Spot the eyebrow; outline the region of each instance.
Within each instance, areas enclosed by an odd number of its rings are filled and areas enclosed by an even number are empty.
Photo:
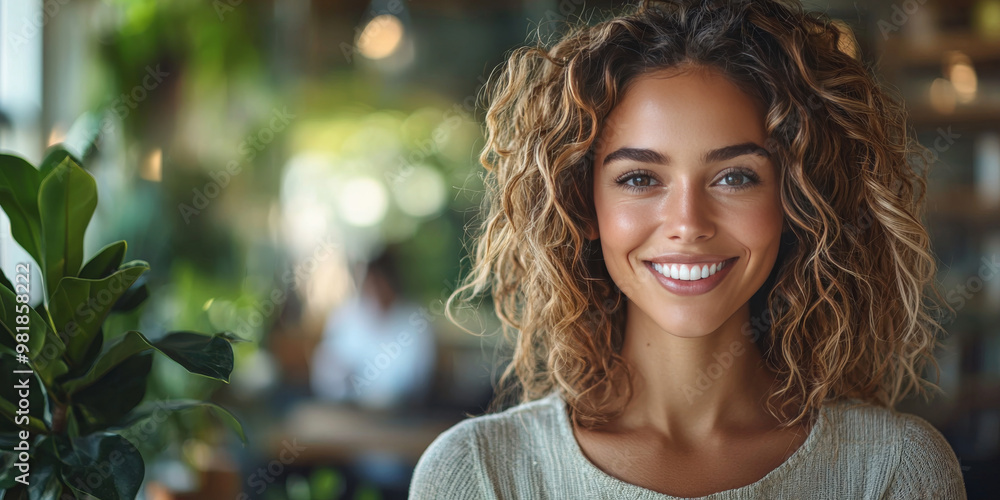
[[[763,147],[753,142],[748,142],[715,149],[708,152],[703,159],[705,163],[723,161],[745,155],[756,155],[766,158],[771,158],[770,152]],[[604,157],[603,165],[616,161],[630,160],[643,163],[664,164],[670,164],[669,157],[651,149],[622,147]]]

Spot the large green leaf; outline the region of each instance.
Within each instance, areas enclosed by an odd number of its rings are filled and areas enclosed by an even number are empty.
[[[82,162],[69,152],[62,146],[57,144],[48,150],[45,157],[39,167],[40,179],[43,179],[50,173],[60,164],[67,159],[72,162],[78,165],[82,165]]]
[[[35,369],[35,374],[41,377],[47,387],[51,387],[55,378],[67,371],[66,363],[64,363],[57,353],[61,353],[58,346],[62,346],[62,342],[57,335],[49,335],[45,337],[45,343],[42,347],[42,353],[30,362]],[[16,343],[13,337],[0,332],[0,353],[7,354],[14,358],[17,353],[14,351]]]
[[[69,369],[61,354],[65,351],[65,346],[60,338],[55,333],[47,335],[46,340],[42,347],[41,353],[32,361],[37,373],[47,386],[52,386],[59,377],[67,373]]]
[[[9,450],[19,442],[19,438],[17,432],[4,432],[0,433],[0,450]]]
[[[38,170],[25,160],[16,156],[0,154],[0,206],[11,221],[11,231],[15,240],[40,264],[42,263],[42,234],[38,201],[38,196],[42,178]]]
[[[83,363],[88,348],[114,303],[150,267],[143,261],[133,261],[124,265],[121,269],[108,277],[98,280],[67,277],[62,279],[52,293],[49,304],[49,312],[57,331],[64,341],[68,360],[73,364]]]
[[[14,286],[13,285],[6,276],[4,272],[0,269],[0,285],[12,291],[14,290]]]
[[[15,486],[5,490],[0,490],[0,500],[35,500],[30,498],[27,489],[24,485],[18,484]]]
[[[15,422],[17,408],[11,402],[4,399],[0,399],[0,415],[13,422]],[[43,421],[39,418],[29,414],[27,424],[18,427],[20,427],[33,432],[39,433],[46,432],[47,430]]]
[[[114,305],[112,310],[115,312],[127,312],[133,310],[144,302],[149,296],[149,289],[147,283],[141,283],[130,287]]]
[[[144,403],[132,411],[129,415],[125,417],[121,424],[110,430],[123,430],[123,434],[128,433],[131,428],[140,425],[153,418],[158,423],[164,421],[165,413],[200,408],[212,410],[228,425],[238,434],[244,445],[248,442],[241,423],[237,417],[223,407],[209,402],[186,399]]]
[[[63,358],[66,347],[59,335],[53,330],[50,316],[44,304],[38,304],[35,311],[43,320],[49,330],[45,337],[45,341],[39,354],[32,360],[37,372],[48,387],[52,387],[57,378],[68,372],[69,368]]]
[[[90,345],[86,349],[85,353],[78,363],[75,363],[68,367],[68,371],[56,380],[61,389],[65,392],[63,385],[66,381],[77,378],[88,372],[99,355],[102,351],[104,342],[103,328],[99,328],[97,333],[93,335]]]
[[[84,265],[79,274],[78,278],[91,279],[101,279],[111,274],[119,268],[123,262],[127,247],[125,240],[120,240],[104,247]]]
[[[42,180],[38,192],[37,202],[39,209],[42,235],[43,267],[46,289],[51,293],[64,276],[77,276],[80,270],[83,258],[83,243],[84,235],[97,204],[96,182],[92,176],[78,165],[71,157],[67,156]]]
[[[208,336],[192,332],[179,331],[170,333],[154,344],[156,348],[192,373],[223,381],[227,383],[234,366],[234,356],[232,347],[226,339],[219,336]]]
[[[14,466],[17,460],[17,456],[16,452],[6,451],[10,448],[5,447],[0,450],[0,491],[9,489],[17,484],[16,477],[21,474],[20,470]]]
[[[140,403],[145,395],[148,377],[152,366],[153,353],[144,353],[132,357],[112,369],[92,385],[77,392],[72,396],[74,413],[80,432],[85,434],[117,423]]]
[[[61,446],[60,457],[62,463],[59,472],[65,484],[74,490],[92,495],[102,500],[131,500],[136,497],[144,476],[144,463],[140,453],[130,442],[120,435],[104,432],[98,432],[72,440],[72,447]]]
[[[62,490],[62,484],[59,476],[60,462],[54,451],[54,438],[50,435],[42,438],[34,447],[34,451],[31,462],[30,481],[28,491],[32,499],[58,499]]]
[[[191,332],[172,332],[156,342],[151,341],[138,331],[128,331],[116,340],[100,355],[86,374],[79,378],[68,381],[63,385],[68,394],[91,385],[105,374],[134,355],[154,348],[184,367],[189,372],[228,382],[234,363],[234,357],[231,345],[222,335],[208,336]]]
[[[52,331],[43,314],[29,307],[26,313],[28,320],[27,325],[18,325],[16,321],[18,306],[25,305],[17,302],[15,293],[5,287],[0,287],[0,322],[7,333],[10,342],[16,342],[17,326],[27,326],[29,338],[27,345],[29,350],[28,355],[32,365],[46,385],[50,385],[55,378],[67,371],[67,367],[61,359],[65,346],[60,338]]]
[[[16,339],[17,334],[28,334],[26,344],[28,351],[28,356],[33,359],[40,354],[47,335],[49,334],[49,329],[43,318],[25,302],[17,302],[17,296],[13,291],[5,287],[0,287],[0,322],[11,337]],[[26,323],[17,323],[18,316],[25,318]],[[24,330],[17,329],[23,326]]]

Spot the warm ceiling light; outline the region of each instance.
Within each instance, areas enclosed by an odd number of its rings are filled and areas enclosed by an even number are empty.
[[[370,59],[381,59],[389,56],[399,47],[402,41],[404,31],[402,22],[396,16],[389,14],[384,14],[375,17],[369,21],[360,35],[357,44],[358,49],[361,54]]]
[[[945,74],[952,84],[955,90],[959,102],[966,103],[974,101],[977,93],[977,76],[972,64],[971,59],[964,53],[957,51],[950,51],[946,57],[945,70]]]
[[[148,154],[142,164],[140,175],[143,179],[154,182],[160,182],[162,179],[162,150],[159,148],[155,148]]]
[[[955,111],[957,96],[957,92],[949,79],[937,78],[931,83],[929,95],[931,107],[936,111],[943,114],[949,114]]]

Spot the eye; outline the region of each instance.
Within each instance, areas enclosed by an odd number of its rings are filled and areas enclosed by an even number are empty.
[[[635,174],[623,180],[626,184],[632,187],[647,187],[651,184],[652,180],[650,176],[643,174]],[[632,181],[636,181],[633,184]]]
[[[722,184],[736,189],[743,189],[751,187],[754,185],[759,184],[760,179],[758,175],[751,170],[744,168],[734,168],[724,174],[721,180]]]
[[[744,167],[736,167],[724,173],[720,181],[720,185],[727,187],[733,190],[740,190],[752,187],[760,183],[760,178],[758,174],[752,170]],[[633,170],[622,175],[615,180],[616,184],[627,190],[635,192],[640,192],[655,186],[657,182],[654,176],[649,172],[642,170]]]
[[[644,171],[630,171],[617,178],[614,182],[620,186],[631,191],[641,191],[654,185],[655,181],[652,176],[652,175]]]

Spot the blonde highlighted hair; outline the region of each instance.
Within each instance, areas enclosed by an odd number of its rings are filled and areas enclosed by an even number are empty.
[[[562,389],[575,424],[589,428],[609,421],[623,410],[619,396],[631,397],[629,369],[621,354],[626,299],[608,275],[598,242],[586,240],[587,224],[595,219],[592,195],[593,154],[604,121],[638,75],[690,63],[716,68],[765,106],[768,144],[780,173],[780,193],[788,227],[772,274],[751,301],[752,332],[768,366],[779,375],[780,384],[770,396],[770,410],[789,426],[809,417],[824,402],[852,397],[889,407],[911,392],[924,394],[935,385],[922,378],[925,367],[936,367],[933,356],[944,313],[952,312],[935,287],[936,264],[927,230],[921,222],[930,153],[912,138],[901,101],[882,88],[858,56],[848,29],[822,15],[804,12],[797,3],[771,0],[645,2],[596,24],[575,23],[554,43],[516,48],[487,83],[487,141],[479,159],[485,168],[486,194],[469,272],[445,304],[448,317],[458,324],[451,307],[488,293],[514,353],[501,378],[497,402],[519,390],[521,402],[537,399],[555,388]]]

